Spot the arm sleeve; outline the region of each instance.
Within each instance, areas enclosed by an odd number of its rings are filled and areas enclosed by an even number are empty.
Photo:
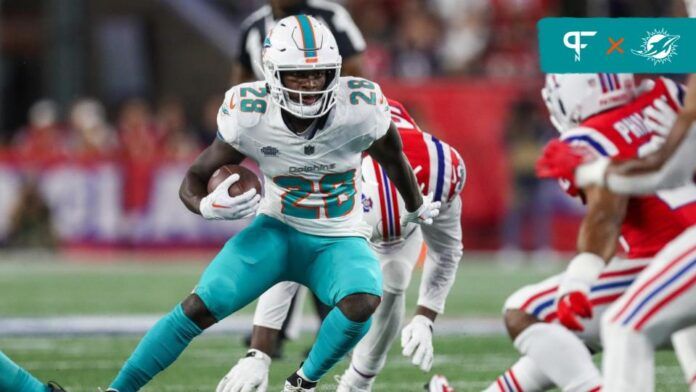
[[[694,124],[681,144],[659,171],[638,175],[626,176],[615,174],[610,174],[607,178],[607,186],[613,191],[624,194],[649,194],[661,189],[669,189],[682,185],[691,179],[696,169],[696,124]]]
[[[424,239],[428,247],[424,269],[419,291],[418,304],[441,314],[444,312],[446,299],[455,280],[457,271],[462,254],[462,233],[460,220],[461,216],[461,199],[457,197],[446,210],[437,217],[431,226],[421,226]]]

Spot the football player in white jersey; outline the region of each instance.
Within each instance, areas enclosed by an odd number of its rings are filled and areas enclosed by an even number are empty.
[[[237,219],[258,213],[249,226],[230,239],[206,269],[192,293],[148,331],[111,385],[110,391],[135,392],[171,364],[193,339],[208,327],[246,305],[279,281],[294,281],[309,287],[324,303],[334,307],[325,320],[313,346],[301,367],[286,380],[284,391],[314,391],[318,380],[357,343],[367,331],[382,294],[379,262],[367,243],[371,228],[363,222],[359,173],[363,151],[382,165],[402,196],[408,212],[402,217],[402,223],[430,224],[438,214],[439,204],[421,196],[414,174],[402,152],[401,140],[390,118],[388,105],[378,85],[364,79],[339,76],[341,60],[334,37],[326,27],[312,17],[297,15],[280,20],[265,39],[262,60],[266,80],[235,86],[227,92],[218,117],[219,138],[199,155],[186,174],[179,194],[187,208],[207,219]],[[239,164],[246,157],[256,160],[265,178],[265,193],[262,199],[253,188],[240,196],[230,197],[227,188],[240,178],[232,174],[209,195],[206,190],[207,181],[215,170],[224,164]]]
[[[398,217],[405,212],[403,202],[378,163],[366,156],[362,164],[362,184],[364,217],[372,229],[370,244],[379,257],[383,274],[383,299],[374,316],[372,327],[353,352],[350,365],[340,378],[337,392],[370,392],[376,378],[385,365],[388,352],[404,320],[405,306],[405,292],[410,282],[412,272],[418,260],[423,242],[428,245],[417,308],[410,322],[402,329],[401,342],[404,355],[411,358],[411,362],[425,372],[430,370],[434,357],[432,339],[434,322],[438,314],[444,312],[446,297],[454,281],[458,265],[462,255],[461,200],[459,196],[466,179],[464,163],[457,151],[446,143],[427,133],[421,131],[398,101],[389,100],[393,121],[397,126],[403,142],[404,152],[414,170],[423,194],[434,194],[434,199],[443,202],[441,212],[429,226],[409,225],[401,228]],[[292,298],[299,288],[299,283],[283,282],[276,285],[260,297],[256,310],[250,352],[271,353],[291,305]],[[270,360],[266,354],[242,358],[219,383],[216,392],[266,391]],[[439,375],[430,382],[438,385],[438,392],[447,391],[445,378]]]

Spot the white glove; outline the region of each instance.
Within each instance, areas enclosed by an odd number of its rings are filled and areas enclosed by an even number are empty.
[[[654,100],[653,105],[647,107],[643,112],[644,118],[644,122],[648,129],[654,131],[663,137],[667,137],[672,126],[676,120],[677,116],[677,112],[666,102],[659,98]]]
[[[268,376],[271,359],[268,355],[258,350],[252,349],[248,351],[247,356],[239,360],[237,364],[223,377],[216,388],[216,392],[266,392],[268,387]]]
[[[401,336],[401,344],[403,349],[402,354],[407,357],[412,357],[412,364],[418,366],[422,371],[427,372],[431,369],[434,357],[434,351],[432,343],[432,335],[433,321],[427,317],[422,315],[416,315],[407,326],[403,328]]]
[[[232,174],[222,182],[207,196],[202,199],[199,206],[200,213],[205,219],[214,220],[233,220],[247,217],[253,215],[257,210],[261,196],[257,194],[255,187],[240,195],[233,197],[229,196],[228,190],[230,186],[239,180],[240,176],[237,174]]]
[[[409,223],[424,224],[429,225],[433,223],[433,218],[438,217],[441,203],[432,201],[433,197],[432,193],[422,198],[423,200],[422,205],[415,211],[406,213],[401,219],[401,225],[405,226]]]

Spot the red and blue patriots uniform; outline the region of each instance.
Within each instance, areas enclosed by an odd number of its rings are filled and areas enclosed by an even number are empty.
[[[390,99],[389,103],[393,121],[397,128],[402,139],[403,150],[416,175],[417,180],[423,194],[433,194],[433,201],[439,201],[446,205],[459,195],[465,183],[465,172],[463,160],[458,152],[454,148],[430,134],[422,132],[400,102]],[[368,156],[363,159],[363,176],[375,181],[377,185],[376,195],[371,195],[372,191],[363,190],[364,194],[363,202],[371,205],[365,208],[366,213],[372,212],[372,207],[381,214],[377,228],[382,236],[381,240],[388,242],[400,239],[403,234],[399,219],[405,210],[404,203],[395,187],[379,164]],[[364,188],[370,187],[368,183]]]
[[[683,101],[683,89],[670,79],[660,78],[655,81],[655,87],[638,97],[630,103],[623,106],[592,117],[582,123],[576,128],[562,134],[561,139],[567,143],[584,145],[597,154],[617,160],[625,160],[646,155],[659,147],[663,139],[645,126],[643,119],[643,111],[657,99],[665,100],[674,110],[679,110]],[[621,228],[622,244],[626,249],[628,259],[652,257],[668,243],[688,227],[696,223],[696,187],[691,184],[674,191],[658,192],[654,195],[639,197],[631,197],[628,204],[625,218]],[[570,195],[575,196],[580,193],[569,178],[560,181]],[[606,89],[612,88],[611,78],[605,78]]]
[[[655,255],[669,243],[696,222],[696,185],[690,184],[668,192],[659,192],[655,195],[630,198],[621,230],[621,241],[627,252],[627,259],[616,258],[608,264],[590,290],[589,299],[593,306],[594,318],[580,320],[586,330],[578,334],[589,347],[600,349],[599,320],[608,307],[624,295],[653,262]],[[661,144],[660,136],[645,127],[643,120],[643,111],[657,99],[665,99],[676,111],[681,105],[684,93],[680,86],[670,80],[661,78],[656,80],[654,87],[627,104],[589,118],[578,127],[562,133],[561,139],[568,143],[582,145],[597,154],[619,160],[632,158],[650,153]],[[558,274],[538,283],[523,287],[508,298],[504,309],[519,309],[543,321],[554,323],[557,319],[555,302],[558,286],[564,274]],[[582,196],[582,192],[574,186],[571,179],[561,179],[561,185],[572,196]],[[610,79],[605,78],[606,88],[611,89]]]

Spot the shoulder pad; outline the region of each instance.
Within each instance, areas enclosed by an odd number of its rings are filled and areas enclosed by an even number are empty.
[[[270,96],[263,81],[257,81],[237,85],[228,91],[226,98],[227,107],[234,112],[237,119],[237,123],[240,127],[245,128],[253,127],[258,124],[264,114],[268,113],[271,104]]]
[[[603,156],[612,157],[618,155],[619,151],[617,146],[606,136],[596,129],[587,127],[577,127],[564,132],[563,133],[560,138],[564,142],[570,144],[582,144],[590,148]]]

